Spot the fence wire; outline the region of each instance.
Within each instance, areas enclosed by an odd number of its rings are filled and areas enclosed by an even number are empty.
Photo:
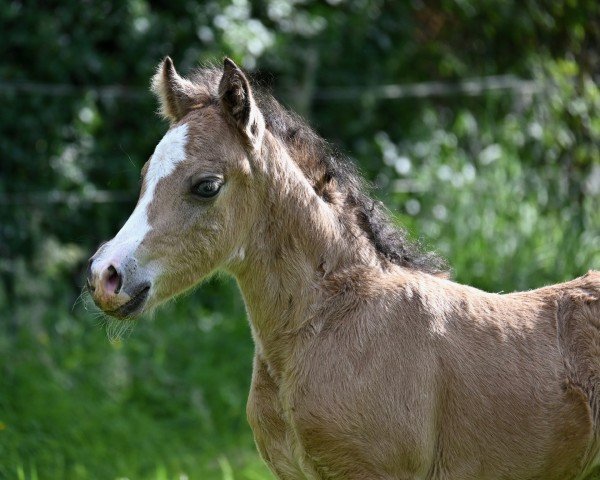
[[[316,89],[313,94],[314,99],[321,100],[344,101],[354,101],[358,98],[365,96],[375,99],[393,99],[456,96],[462,95],[469,96],[477,96],[496,91],[511,91],[520,95],[530,95],[539,91],[543,86],[541,82],[534,80],[521,79],[512,75],[491,76],[468,78],[453,82],[447,81],[429,81],[404,84],[395,84],[368,86],[336,87],[321,87]],[[31,82],[16,82],[0,81],[0,93],[25,94],[60,97],[69,96],[81,96],[91,94],[99,98],[108,99],[121,98],[135,100],[139,100],[147,98],[149,94],[146,88],[117,85],[104,85],[100,86],[45,83]]]
[[[357,101],[357,99],[390,100],[398,99],[459,96],[479,96],[492,92],[512,92],[520,96],[530,96],[542,90],[544,84],[540,81],[523,79],[510,75],[498,75],[463,79],[455,82],[429,81],[406,84],[394,84],[370,86],[334,87],[322,87],[315,89],[312,95],[316,101]],[[148,89],[121,85],[79,85],[32,82],[12,82],[0,80],[0,94],[35,95],[59,97],[92,95],[101,99],[123,99],[140,101],[149,97]],[[136,196],[134,191],[96,191],[88,193],[56,191],[21,194],[0,194],[0,206],[21,205],[30,205],[66,204],[75,208],[82,204],[97,203],[121,203],[130,202]]]

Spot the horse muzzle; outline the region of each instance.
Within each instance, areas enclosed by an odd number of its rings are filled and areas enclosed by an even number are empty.
[[[151,282],[143,278],[136,260],[131,255],[121,258],[117,256],[105,256],[102,247],[89,261],[87,275],[87,287],[91,294],[96,305],[108,315],[122,319],[134,317],[142,312],[150,294]]]

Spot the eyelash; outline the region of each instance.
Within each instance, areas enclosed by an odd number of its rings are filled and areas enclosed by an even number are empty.
[[[192,194],[203,199],[209,199],[215,197],[219,192],[223,184],[222,180],[218,178],[211,177],[202,179],[192,186]],[[203,186],[204,187],[210,187],[207,189],[202,190]]]

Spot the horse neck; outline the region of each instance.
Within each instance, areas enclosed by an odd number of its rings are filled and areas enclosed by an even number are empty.
[[[265,200],[260,219],[254,226],[244,250],[243,259],[230,269],[237,279],[245,301],[254,338],[258,350],[275,371],[283,367],[284,358],[288,358],[300,333],[314,319],[314,315],[328,296],[323,286],[325,276],[358,266],[379,266],[379,262],[372,246],[364,236],[348,230],[348,226],[342,225],[334,209],[316,194],[307,179],[285,151],[272,149],[267,157],[268,166],[264,171],[265,185]]]

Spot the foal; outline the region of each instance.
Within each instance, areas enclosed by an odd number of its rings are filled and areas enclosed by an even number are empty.
[[[271,96],[254,91],[242,71],[227,58],[222,69],[202,69],[191,80],[180,77],[167,57],[153,79],[153,91],[159,96],[161,112],[172,125],[142,170],[143,182],[137,207],[115,238],[102,246],[90,260],[88,284],[97,305],[110,315],[120,318],[134,317],[193,286],[218,269],[235,275],[245,300],[255,346],[254,370],[247,412],[261,456],[279,479],[532,479],[557,480],[585,478],[598,462],[598,416],[600,409],[600,273],[593,272],[570,282],[527,292],[502,295],[486,293],[448,280],[437,257],[420,253],[387,218],[381,206],[363,193],[357,174],[296,116],[284,110]]]

